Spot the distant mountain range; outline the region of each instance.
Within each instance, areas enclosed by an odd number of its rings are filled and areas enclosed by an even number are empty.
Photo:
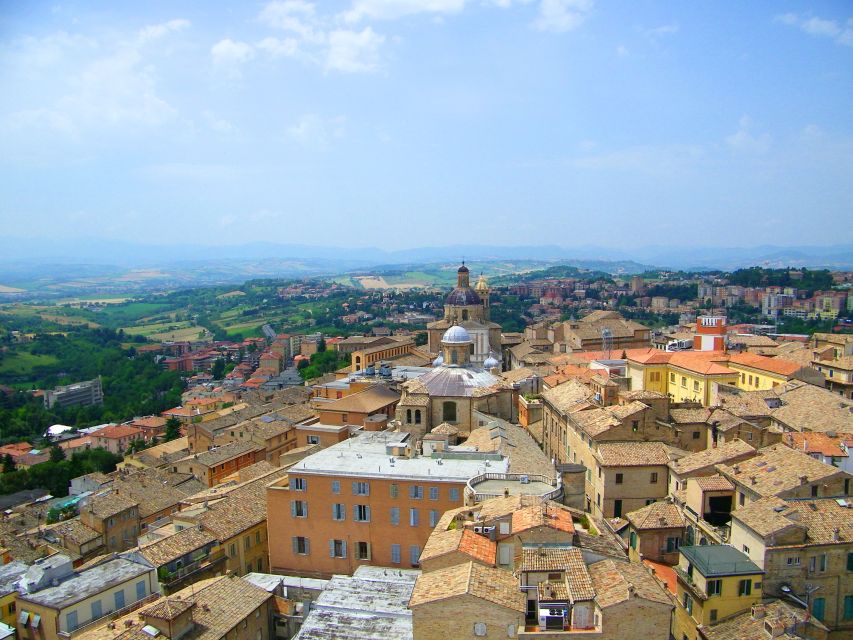
[[[0,262],[38,262],[104,264],[128,268],[139,268],[190,262],[215,262],[227,260],[254,260],[271,259],[326,262],[343,271],[366,266],[434,263],[446,261],[477,260],[520,260],[573,261],[593,263],[627,262],[626,267],[641,269],[651,266],[670,269],[734,269],[745,266],[853,268],[853,245],[805,246],[784,247],[773,245],[750,247],[656,246],[623,248],[584,245],[571,247],[551,245],[508,246],[488,245],[457,245],[396,250],[258,242],[234,245],[212,246],[193,244],[169,245],[152,245],[115,240],[50,238],[44,239],[6,238],[0,245]]]
[[[853,245],[783,247],[766,245],[751,248],[679,247],[652,246],[635,248],[542,245],[538,246],[458,245],[398,250],[371,248],[351,248],[258,242],[237,245],[209,246],[194,244],[170,245],[150,245],[125,241],[51,238],[47,239],[5,238],[0,245],[0,285],[30,290],[55,291],[73,286],[92,289],[107,286],[118,277],[133,288],[192,286],[241,282],[252,278],[324,276],[403,269],[414,270],[422,266],[455,265],[463,259],[473,263],[511,263],[536,262],[527,269],[559,264],[616,274],[629,274],[658,269],[689,270],[731,270],[748,266],[853,269]],[[517,264],[509,272],[526,270],[524,265]]]

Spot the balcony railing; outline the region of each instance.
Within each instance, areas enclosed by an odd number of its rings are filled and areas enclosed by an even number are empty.
[[[153,593],[123,608],[111,612],[99,618],[92,620],[69,631],[59,631],[57,634],[59,638],[68,639],[76,637],[80,635],[85,631],[95,627],[104,625],[108,620],[115,620],[144,606],[160,598],[161,594],[157,593]]]

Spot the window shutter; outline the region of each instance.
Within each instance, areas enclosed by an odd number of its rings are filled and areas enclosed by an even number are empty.
[[[292,537],[292,552],[295,554],[299,553],[298,552],[298,542],[297,537]]]
[[[358,493],[358,483],[354,481],[352,483],[352,493],[353,495],[357,495]]]
[[[335,541],[330,539],[329,544],[330,557],[335,557]]]
[[[346,541],[342,541],[342,557],[345,558],[347,557],[347,543]]]
[[[296,502],[297,501],[293,500],[291,502],[291,513],[292,517],[296,517]]]

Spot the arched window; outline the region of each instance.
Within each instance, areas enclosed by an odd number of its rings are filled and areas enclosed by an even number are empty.
[[[451,350],[451,364],[458,364],[458,358],[457,351],[455,350]]]
[[[456,422],[457,416],[456,403],[452,401],[444,401],[443,404],[443,422]]]
[[[421,422],[421,410],[417,409],[415,411],[415,424],[420,424]]]
[[[412,413],[411,409],[407,409],[406,412],[406,421],[407,423],[411,423],[412,421]]]
[[[467,321],[469,318],[469,313],[467,309],[463,309],[462,312],[462,319],[463,321]]]

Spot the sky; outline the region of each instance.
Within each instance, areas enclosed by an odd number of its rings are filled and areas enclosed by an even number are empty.
[[[728,246],[853,243],[853,6],[852,2],[676,2],[577,0],[383,0],[235,2],[28,2],[0,1],[0,238],[104,238],[163,244],[231,244],[255,241],[400,249],[449,244],[642,246],[662,244]]]

